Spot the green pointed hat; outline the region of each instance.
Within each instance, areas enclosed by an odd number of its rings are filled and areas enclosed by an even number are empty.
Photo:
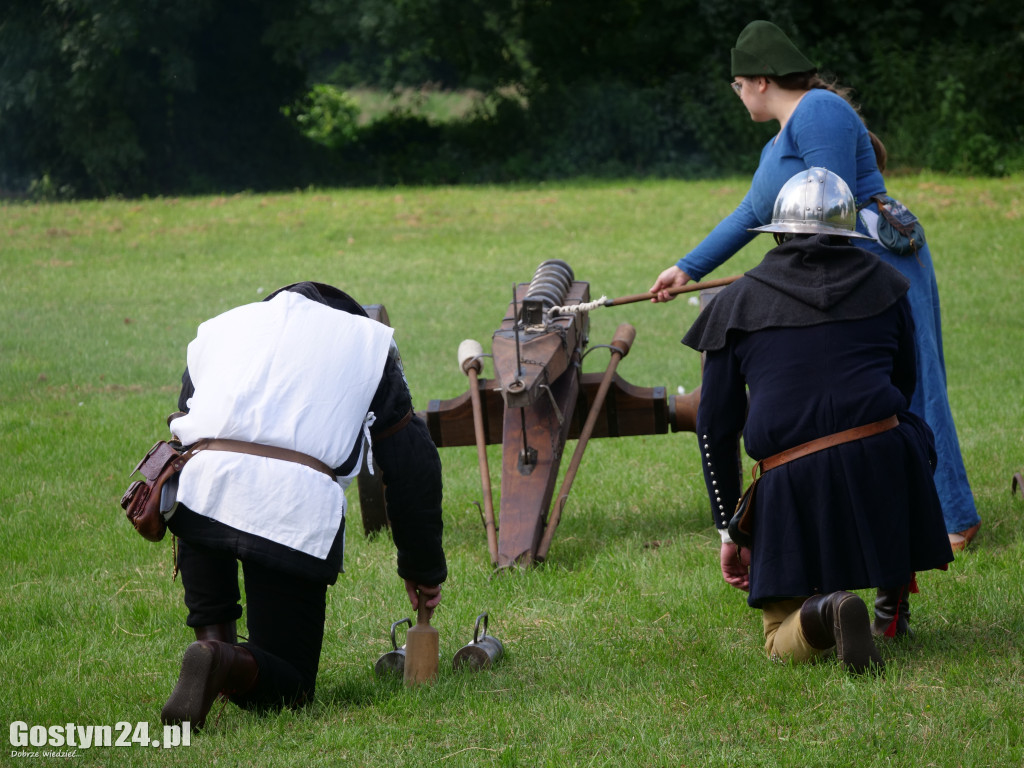
[[[731,52],[731,76],[762,76],[769,75],[782,76],[798,72],[812,71],[818,69],[795,46],[782,30],[770,22],[762,20],[756,20],[747,25],[740,34],[734,47]]]

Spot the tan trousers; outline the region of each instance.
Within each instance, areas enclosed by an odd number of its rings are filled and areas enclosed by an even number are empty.
[[[811,661],[819,656],[822,651],[809,645],[804,635],[800,620],[800,609],[807,598],[801,597],[767,603],[762,608],[765,639],[765,650],[770,659],[799,663]]]

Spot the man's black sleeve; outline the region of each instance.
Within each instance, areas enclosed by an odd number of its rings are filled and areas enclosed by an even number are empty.
[[[376,418],[371,430],[375,466],[383,475],[387,513],[398,554],[398,575],[425,585],[441,584],[447,578],[447,570],[442,541],[442,483],[440,458],[424,422],[413,415],[405,425],[394,431],[395,427],[412,412],[412,401],[397,353],[397,349],[393,348],[371,406]]]

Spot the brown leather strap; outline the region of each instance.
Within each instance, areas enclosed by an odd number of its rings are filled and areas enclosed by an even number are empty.
[[[383,440],[395,434],[407,425],[413,417],[413,411],[411,410],[397,422],[391,426],[377,433],[371,433],[374,441],[378,441]]]
[[[230,439],[202,439],[189,447],[189,453],[193,454],[203,450],[217,450],[247,454],[288,461],[304,465],[327,475],[333,480],[337,479],[335,473],[328,465],[312,456],[294,450]]]
[[[774,468],[793,460],[830,447],[880,433],[896,427],[899,423],[897,416],[894,415],[885,419],[825,436],[788,449],[758,462],[753,468],[752,474],[756,479],[758,472],[762,474]]]

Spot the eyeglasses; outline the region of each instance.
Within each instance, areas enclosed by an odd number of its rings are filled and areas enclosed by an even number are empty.
[[[738,96],[741,92],[743,85],[741,81],[734,81],[730,83],[731,87]]]

